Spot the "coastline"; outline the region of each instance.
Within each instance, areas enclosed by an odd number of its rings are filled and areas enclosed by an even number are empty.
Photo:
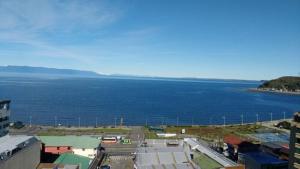
[[[298,95],[299,97],[300,93],[300,92],[296,92],[284,91],[277,90],[265,89],[254,88],[250,88],[249,90],[248,88],[248,91],[255,92],[262,92],[275,93],[289,95]]]

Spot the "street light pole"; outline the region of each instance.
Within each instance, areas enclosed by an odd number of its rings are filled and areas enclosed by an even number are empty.
[[[96,129],[98,126],[98,117],[96,117]]]
[[[32,126],[32,116],[29,117],[30,125],[30,129]]]
[[[226,116],[224,114],[223,119],[223,125],[225,128],[226,124]]]
[[[55,125],[54,127],[58,126],[57,125],[57,116],[54,117],[55,122],[54,126]]]
[[[80,129],[81,125],[81,119],[82,118],[78,117],[78,126]]]
[[[273,116],[272,113],[273,112],[270,113],[271,123],[273,121],[273,117],[271,116]]]
[[[244,118],[243,120],[244,117],[242,113],[241,118],[241,125],[243,125],[243,124]]]

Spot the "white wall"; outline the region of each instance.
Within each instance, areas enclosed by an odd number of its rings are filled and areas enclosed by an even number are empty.
[[[97,150],[91,149],[84,149],[84,150],[82,149],[74,148],[72,149],[74,153],[75,154],[91,158],[92,159],[95,157]]]

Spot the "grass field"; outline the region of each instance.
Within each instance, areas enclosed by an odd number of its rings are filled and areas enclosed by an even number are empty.
[[[182,126],[176,127],[178,126],[172,126],[166,127],[165,132],[168,133],[175,133],[180,134],[182,129],[185,129],[187,135],[192,135],[200,137],[200,138],[208,141],[212,141],[218,139],[222,139],[225,135],[232,134],[244,137],[248,134],[252,134],[257,132],[257,130],[261,130],[265,128],[264,126],[253,124],[249,124],[245,125],[235,125],[223,127],[224,126]]]
[[[68,135],[89,135],[114,134],[127,134],[132,130],[128,128],[50,128],[46,130],[42,130],[37,133],[37,135],[44,136],[50,135],[55,136]]]

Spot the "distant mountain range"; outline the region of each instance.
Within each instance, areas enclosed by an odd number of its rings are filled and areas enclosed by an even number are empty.
[[[14,76],[23,75],[44,76],[48,76],[53,77],[57,76],[62,77],[66,76],[66,77],[70,76],[71,77],[97,77],[102,75],[92,71],[87,71],[68,69],[63,69],[51,68],[41,67],[21,66],[0,66],[0,75],[4,75],[9,76],[13,75]]]
[[[71,69],[66,69],[50,68],[42,67],[22,66],[0,66],[0,76],[11,77],[28,77],[49,78],[74,78],[72,77],[78,78],[76,77],[83,78],[109,78],[130,79],[135,79],[156,80],[172,80],[178,81],[176,80],[183,81],[220,81],[220,80],[228,82],[234,81],[247,82],[252,82],[256,83],[259,81],[249,80],[228,79],[224,79],[202,78],[195,78],[181,77],[183,78],[177,77],[179,78],[171,77],[166,77],[144,76],[130,75],[118,74],[106,75],[97,73],[92,71],[75,70]]]

